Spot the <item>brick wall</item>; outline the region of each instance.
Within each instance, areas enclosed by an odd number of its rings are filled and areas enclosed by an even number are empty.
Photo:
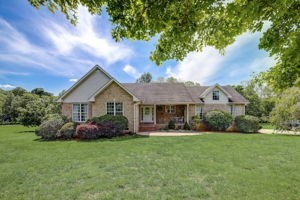
[[[62,103],[62,114],[68,117],[68,118],[72,118],[72,104],[70,103]]]
[[[133,97],[129,94],[123,89],[115,83],[112,83],[97,96],[95,97],[95,101],[92,105],[92,115],[94,116],[98,116],[105,115],[106,113],[106,103],[109,102],[122,102],[123,104],[123,115],[126,116],[129,122],[129,130],[132,131],[134,130],[133,125],[133,116],[134,116],[133,112],[133,108],[134,104],[133,101]]]

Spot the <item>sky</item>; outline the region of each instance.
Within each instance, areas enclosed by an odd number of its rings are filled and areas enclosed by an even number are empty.
[[[225,55],[221,55],[217,50],[211,47],[205,47],[202,52],[191,52],[181,61],[171,60],[164,62],[161,66],[157,66],[149,58],[150,52],[154,50],[157,37],[149,41],[140,41],[124,40],[116,43],[111,36],[112,25],[107,15],[104,11],[101,16],[91,15],[83,6],[78,10],[79,23],[75,26],[71,25],[64,15],[58,12],[53,14],[46,8],[42,7],[38,10],[31,6],[27,0],[12,0],[8,1],[0,1],[0,89],[9,90],[15,87],[22,87],[30,91],[35,88],[42,88],[57,95],[61,91],[70,87],[95,65],[99,65],[120,82],[134,82],[143,72],[150,72],[154,80],[160,77],[167,77],[172,76],[183,81],[194,81],[204,85],[211,85],[217,83],[224,85],[234,85],[249,80],[253,74],[266,70],[274,64],[274,59],[268,56],[267,52],[258,49],[259,38],[263,36],[261,32],[251,33],[247,32],[237,37],[235,42],[226,48]]]

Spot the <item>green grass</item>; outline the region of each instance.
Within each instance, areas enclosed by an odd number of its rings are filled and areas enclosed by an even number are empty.
[[[273,125],[270,123],[260,123],[260,124],[262,127],[262,129],[274,129],[275,128],[274,125]]]
[[[259,199],[299,199],[300,189],[300,137],[296,136],[249,134],[210,134],[197,136],[167,137],[128,137],[100,140],[90,142],[62,141],[43,142],[38,140],[31,128],[25,128],[21,126],[0,126],[0,199],[120,199]]]

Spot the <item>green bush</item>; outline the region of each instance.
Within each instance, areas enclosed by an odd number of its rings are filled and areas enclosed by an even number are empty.
[[[237,127],[238,131],[248,133],[254,133],[258,132],[258,131],[261,127],[259,123],[259,119],[256,117],[249,115],[245,115],[243,116],[236,116],[235,119],[235,123]]]
[[[108,125],[111,126],[113,126],[115,131],[116,132],[112,135],[118,135],[123,131],[128,129],[128,120],[125,116],[119,115],[115,116],[111,115],[104,115],[99,117],[94,117],[88,120],[87,122],[98,125],[102,125],[106,126],[108,123],[112,123]]]
[[[214,111],[210,111],[205,114],[204,120],[206,124],[210,130],[219,131],[224,131],[231,125],[233,120],[232,116],[228,113],[220,110],[212,110]]]
[[[175,129],[175,122],[172,120],[170,120],[168,124],[168,128],[171,129]]]
[[[64,124],[65,123],[63,119],[59,117],[57,118],[55,118],[49,119],[43,122],[42,123],[35,132],[37,136],[41,136],[42,139],[47,140],[52,140],[56,138],[56,135],[61,128]]]
[[[69,123],[64,124],[58,132],[57,134],[57,138],[64,139],[69,139],[73,138],[73,137],[75,133],[76,128],[76,124],[72,122],[67,122]]]
[[[124,130],[127,130],[128,128],[128,120],[125,116],[119,115],[115,116],[109,115],[104,115],[99,117],[100,123],[101,123],[105,122],[103,123],[111,122],[115,128],[116,129],[116,133],[119,134]]]
[[[186,130],[190,130],[191,129],[189,124],[186,122],[185,123],[183,129]]]

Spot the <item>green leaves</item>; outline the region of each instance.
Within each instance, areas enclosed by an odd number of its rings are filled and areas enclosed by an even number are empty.
[[[299,47],[300,1],[296,0],[278,0],[274,1],[258,0],[246,1],[248,0],[235,0],[229,3],[225,3],[221,0],[209,0],[205,1],[189,0],[134,0],[130,1],[116,0],[71,0],[29,0],[30,3],[37,8],[40,6],[46,6],[53,12],[60,9],[73,24],[76,24],[77,18],[76,12],[80,4],[87,7],[92,14],[100,14],[101,7],[105,5],[106,10],[110,17],[111,22],[115,25],[112,31],[113,38],[117,41],[124,39],[143,40],[148,40],[155,36],[159,37],[155,50],[151,52],[150,59],[158,65],[167,60],[171,59],[182,60],[189,52],[196,51],[200,51],[206,46],[212,46],[221,51],[223,51],[227,46],[235,41],[235,37],[247,31],[255,32],[262,31],[263,26],[266,22],[270,24],[260,41],[259,47],[269,52],[271,56],[275,56],[277,60],[277,64],[267,72],[260,77],[274,88],[279,90],[293,85],[295,80],[299,79]],[[281,70],[288,68],[289,74]],[[285,81],[289,82],[286,84],[280,84]]]

